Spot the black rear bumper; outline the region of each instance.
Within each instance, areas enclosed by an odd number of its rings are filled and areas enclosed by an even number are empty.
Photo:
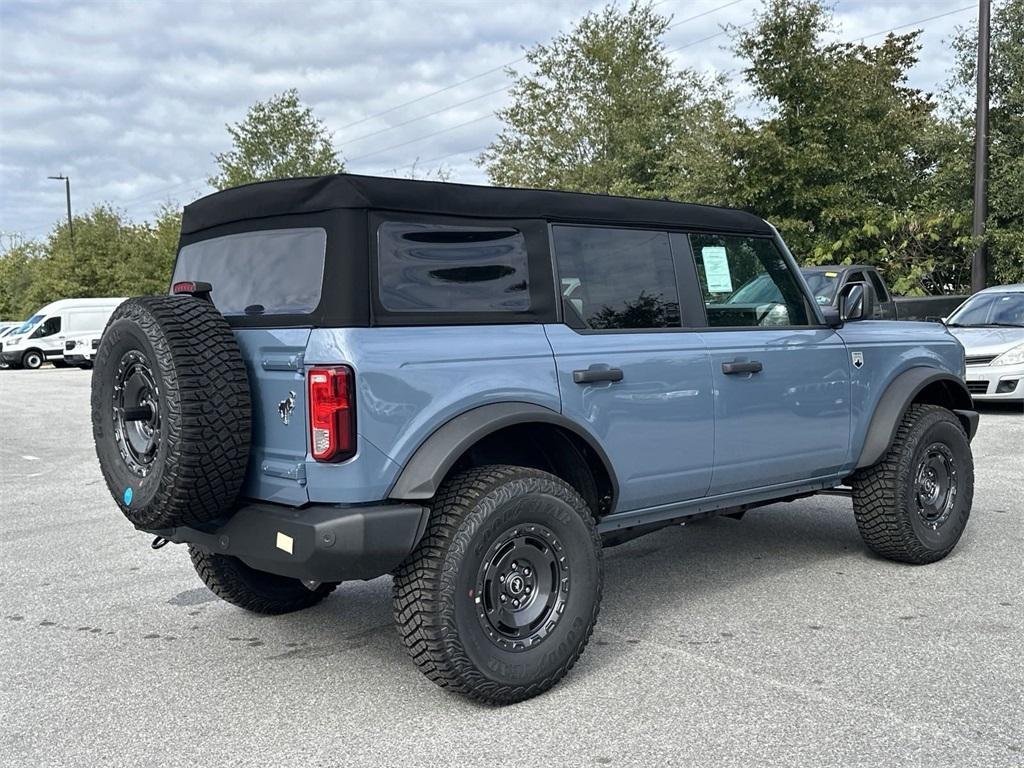
[[[422,505],[402,503],[353,506],[311,505],[300,509],[262,502],[242,505],[224,524],[203,530],[185,527],[146,531],[176,543],[189,543],[211,553],[234,556],[256,569],[284,576],[319,582],[333,582],[358,579],[371,579],[389,572],[399,565],[417,544],[426,526],[429,510]]]

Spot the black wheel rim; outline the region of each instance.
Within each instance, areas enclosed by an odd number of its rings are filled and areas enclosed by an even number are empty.
[[[918,514],[925,525],[935,531],[950,518],[958,492],[958,473],[956,463],[950,450],[944,443],[933,443],[927,447],[923,453],[916,470],[914,492]]]
[[[552,633],[564,613],[569,590],[569,562],[564,548],[551,530],[541,524],[525,524],[511,528],[498,537],[485,556],[479,569],[473,596],[481,628],[494,644],[507,651],[518,652],[534,647]]]
[[[122,458],[131,471],[137,475],[144,476],[148,474],[157,455],[160,442],[160,425],[159,392],[153,372],[145,355],[135,349],[122,355],[115,375],[112,406],[115,438]]]

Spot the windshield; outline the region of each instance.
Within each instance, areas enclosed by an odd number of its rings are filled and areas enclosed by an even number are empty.
[[[31,317],[13,332],[15,334],[22,334],[27,332],[44,317],[42,314],[36,314]]]
[[[743,285],[725,300],[725,304],[755,304],[782,303],[783,299],[777,286],[768,273],[762,273]],[[833,300],[838,282],[838,273],[817,271],[801,270],[817,304],[822,305],[830,305]]]
[[[819,271],[801,270],[817,304],[824,306],[831,305],[834,299],[839,280],[839,273],[832,271]]]
[[[977,295],[969,299],[949,317],[947,325],[955,327],[1024,327],[1024,293],[987,293]]]

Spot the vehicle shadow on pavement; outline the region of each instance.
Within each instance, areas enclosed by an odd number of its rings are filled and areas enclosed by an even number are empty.
[[[851,514],[820,508],[778,505],[749,513],[743,520],[715,518],[664,529],[605,551],[605,585],[602,614],[590,644],[603,647],[601,653],[587,652],[573,674],[583,678],[597,673],[642,640],[645,626],[665,617],[665,603],[682,606],[698,604],[720,592],[736,591],[746,583],[767,579],[787,571],[808,568],[821,561],[837,560],[837,570],[844,555],[866,556]],[[403,686],[420,675],[409,661],[391,617],[391,577],[382,577],[372,581],[341,584],[336,594],[314,609],[274,619],[272,633],[277,639],[266,644],[264,660],[274,663],[355,654],[360,665],[373,664],[404,675]],[[634,634],[623,634],[621,627],[636,627]],[[674,611],[677,618],[685,618],[685,612]]]

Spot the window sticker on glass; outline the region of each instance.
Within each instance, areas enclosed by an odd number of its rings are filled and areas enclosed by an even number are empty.
[[[709,293],[731,293],[733,288],[729,264],[725,247],[717,246],[704,246],[701,250],[705,274]]]

